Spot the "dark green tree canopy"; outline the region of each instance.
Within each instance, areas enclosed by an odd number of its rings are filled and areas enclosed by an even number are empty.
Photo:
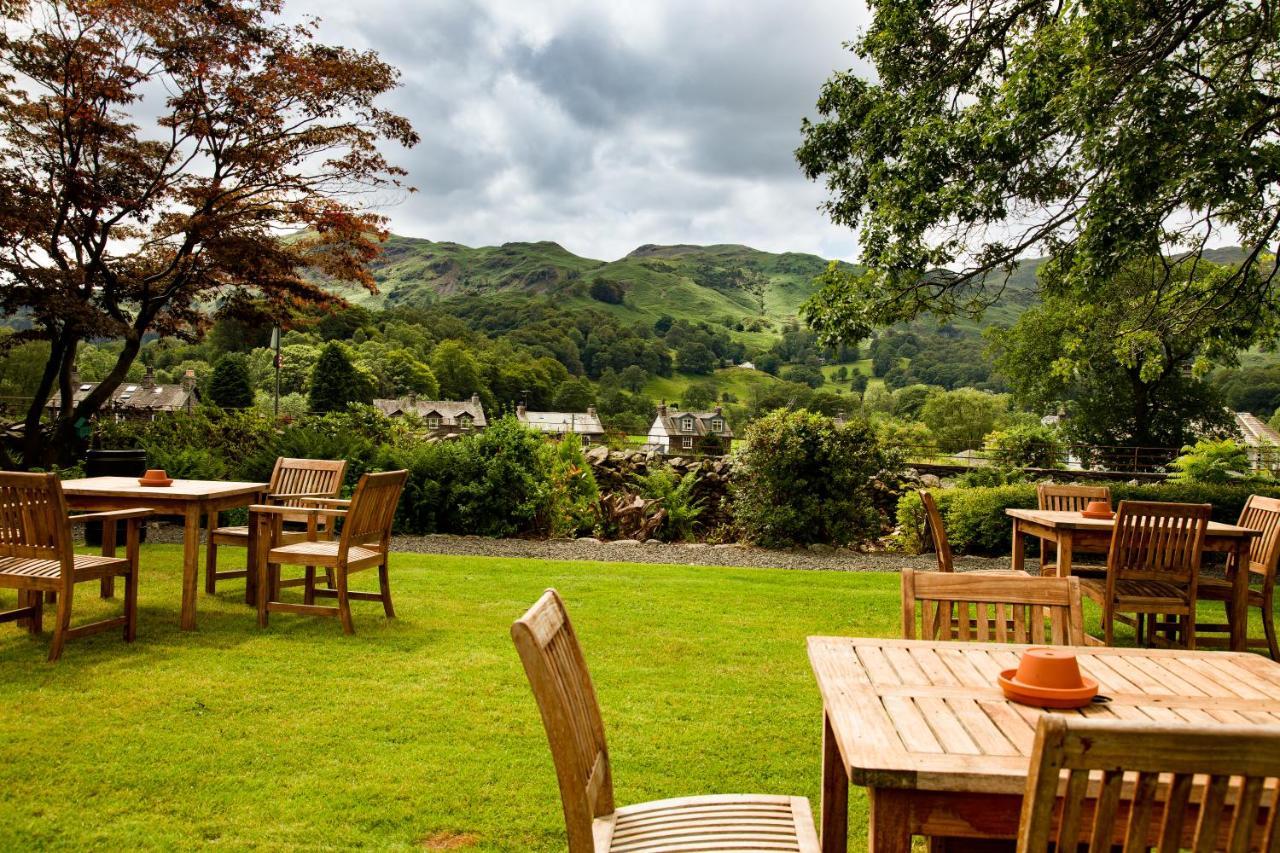
[[[310,410],[318,412],[342,411],[351,403],[370,403],[373,397],[373,388],[369,379],[358,371],[351,361],[344,347],[336,342],[329,342],[322,351],[313,373],[308,403]]]
[[[1248,253],[1244,263],[1186,310],[1217,311],[1229,302],[1267,300],[1274,269],[1265,252],[1280,230],[1280,8],[1275,0],[1089,0],[994,2],[872,0],[873,23],[852,49],[875,66],[875,80],[850,71],[836,73],[826,82],[817,105],[821,118],[805,122],[797,158],[809,178],[824,180],[831,194],[825,208],[833,221],[859,230],[865,274],[830,267],[823,290],[808,306],[809,319],[827,341],[856,337],[876,325],[931,312],[976,314],[998,297],[1013,261],[1034,253],[1052,256],[1056,279],[1073,286],[1108,278],[1136,259],[1201,252],[1209,241],[1239,240]]]
[[[221,357],[214,366],[208,389],[209,402],[222,408],[237,409],[247,408],[253,404],[254,394],[251,380],[244,356],[236,353],[230,353]]]

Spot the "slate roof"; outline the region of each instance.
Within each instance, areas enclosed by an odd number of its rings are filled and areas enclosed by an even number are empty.
[[[463,402],[449,401],[418,400],[412,396],[393,399],[374,399],[373,405],[388,416],[414,414],[425,419],[432,416],[441,418],[441,426],[457,425],[460,417],[468,414],[472,419],[472,427],[479,429],[488,426],[483,407],[478,397]]]
[[[184,410],[199,404],[199,395],[194,386],[189,387],[179,384],[156,383],[150,377],[138,382],[128,381],[122,382],[102,408],[109,410],[144,411],[177,411]],[[79,382],[73,385],[73,404],[78,404],[96,388],[98,383]],[[61,395],[56,393],[49,401],[48,408],[61,409]]]
[[[594,409],[590,409],[586,412],[568,412],[530,411],[518,405],[516,415],[519,422],[532,429],[548,433],[561,434],[572,432],[582,435],[603,435],[605,431],[603,425]]]
[[[699,436],[715,435],[727,439],[733,439],[733,433],[727,419],[721,410],[702,412],[671,410],[661,406],[656,419],[661,422],[669,436],[675,437],[688,435]],[[719,418],[723,428],[718,431],[712,430],[712,422]],[[684,428],[686,418],[693,418],[692,431]]]

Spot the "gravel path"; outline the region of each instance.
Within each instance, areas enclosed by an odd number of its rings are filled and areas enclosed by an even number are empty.
[[[572,561],[596,561],[794,569],[799,570],[896,572],[905,567],[933,568],[936,564],[932,554],[912,556],[886,552],[861,552],[830,548],[783,550],[774,550],[737,545],[673,544],[646,544],[633,541],[603,542],[593,539],[551,540],[497,539],[475,536],[428,535],[393,537],[392,551],[448,555],[523,558]],[[1008,560],[966,556],[955,558],[957,571],[1008,567]],[[148,542],[181,542],[182,529],[179,525],[154,523],[149,526]]]

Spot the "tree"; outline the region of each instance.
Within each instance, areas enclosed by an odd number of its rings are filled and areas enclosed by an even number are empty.
[[[649,379],[649,372],[637,365],[629,365],[623,369],[619,375],[619,380],[624,388],[634,393],[639,393],[647,383]]]
[[[566,381],[557,388],[553,403],[555,410],[569,412],[583,412],[595,403],[595,390],[590,381],[584,378],[574,378]]]
[[[691,383],[685,390],[682,402],[685,409],[695,411],[706,410],[715,404],[717,397],[717,390],[714,384],[708,380]]]
[[[430,367],[418,360],[407,350],[398,348],[387,353],[381,364],[384,376],[389,384],[388,390],[391,395],[396,396],[412,392],[433,400],[439,393],[439,384]]]
[[[683,344],[676,352],[676,366],[681,372],[697,374],[711,374],[718,366],[718,360],[712,350],[701,342],[694,340]]]
[[[319,412],[342,411],[351,403],[370,403],[373,396],[373,389],[367,378],[354,367],[343,345],[331,341],[323,348],[313,373],[308,403],[311,410]]]
[[[894,352],[886,347],[876,349],[872,357],[872,375],[878,377],[883,377],[898,365],[898,360]]]
[[[825,377],[820,368],[802,364],[790,367],[783,372],[782,378],[791,382],[803,383],[814,389],[821,387],[825,382]]]
[[[1185,309],[1193,314],[1229,303],[1266,301],[1275,267],[1264,259],[1266,248],[1280,231],[1280,16],[1272,0],[1189,0],[1177,3],[1126,3],[1119,0],[1033,0],[1018,3],[872,0],[873,21],[852,49],[875,67],[874,74],[837,72],[824,85],[817,106],[820,119],[805,122],[797,157],[808,178],[823,180],[831,194],[825,208],[832,221],[859,230],[865,274],[830,266],[805,315],[825,340],[853,339],[876,325],[931,312],[940,315],[979,312],[999,296],[1015,261],[1032,253],[1049,254],[1062,282],[1078,290],[1110,277],[1136,259],[1187,252],[1199,258],[1209,240],[1234,231],[1245,245],[1244,263]],[[1127,333],[1139,337],[1149,330],[1142,324]]]
[[[623,283],[602,278],[597,278],[590,287],[589,293],[592,298],[598,301],[609,304],[623,304],[626,290]]]
[[[953,453],[982,446],[983,438],[995,427],[998,417],[1007,410],[1007,396],[999,396],[971,389],[958,389],[930,396],[924,403],[920,412],[920,420],[927,425],[944,452]]]
[[[0,312],[31,317],[31,326],[10,341],[47,340],[52,351],[26,415],[20,462],[28,466],[72,461],[85,442],[88,421],[114,393],[138,355],[145,334],[194,338],[209,321],[202,306],[217,302],[225,315],[278,317],[293,307],[333,305],[335,298],[302,273],[308,269],[334,280],[374,288],[366,265],[376,252],[384,219],[356,207],[368,191],[397,185],[401,172],[378,152],[382,139],[412,146],[417,138],[406,120],[375,105],[377,98],[397,86],[398,73],[372,53],[315,43],[315,23],[280,24],[278,0],[212,0],[208,2],[13,0],[6,5],[11,21],[0,42]],[[123,343],[109,373],[83,400],[71,406],[71,372],[82,342],[113,338]],[[52,426],[40,423],[46,404],[56,392],[64,402]],[[303,235],[279,240],[286,229]]]
[[[662,314],[654,324],[654,331],[661,336],[665,336],[675,322],[674,318],[670,315],[666,314]]]
[[[1113,278],[1095,283],[1086,294],[1053,282],[1051,294],[1042,305],[1026,311],[1010,329],[993,332],[992,345],[997,367],[1013,388],[1018,403],[1039,413],[1066,408],[1070,416],[1063,427],[1070,439],[1085,444],[1171,448],[1191,442],[1197,434],[1224,433],[1231,425],[1219,390],[1200,377],[1209,362],[1234,363],[1238,350],[1275,322],[1272,309],[1250,309],[1238,302],[1212,314],[1188,312],[1184,306],[1197,302],[1206,291],[1213,291],[1232,271],[1203,261],[1188,260],[1172,266],[1159,259],[1128,266]],[[1136,339],[1126,331],[1140,324],[1153,330]],[[1156,288],[1153,282],[1171,277],[1172,284]]]
[[[473,394],[480,393],[483,385],[479,364],[476,359],[460,340],[447,340],[440,343],[432,353],[431,368],[439,385],[439,391],[443,399],[452,400],[466,400]]]
[[[221,408],[232,409],[244,409],[253,405],[254,393],[244,355],[228,353],[217,360],[214,366],[212,375],[207,386],[208,401]]]

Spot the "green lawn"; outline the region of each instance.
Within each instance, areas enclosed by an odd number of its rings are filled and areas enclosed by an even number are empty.
[[[391,575],[399,619],[387,622],[376,603],[356,602],[356,636],[344,637],[335,621],[276,614],[269,629],[259,630],[234,581],[215,597],[200,595],[200,631],[177,631],[179,547],[144,545],[139,637],[130,647],[108,634],[70,642],[60,664],[45,664],[48,637],[33,639],[9,625],[0,626],[0,721],[0,848],[178,848],[212,841],[231,848],[340,847],[535,850],[563,850],[562,822],[553,768],[535,706],[507,633],[510,623],[549,585],[565,594],[595,678],[609,736],[619,804],[694,793],[748,791],[804,794],[818,807],[820,704],[803,643],[809,634],[894,635],[900,630],[897,575],[859,574],[397,555]],[[853,848],[865,839],[865,801],[853,790]],[[106,606],[84,585],[77,612],[83,618]]]

